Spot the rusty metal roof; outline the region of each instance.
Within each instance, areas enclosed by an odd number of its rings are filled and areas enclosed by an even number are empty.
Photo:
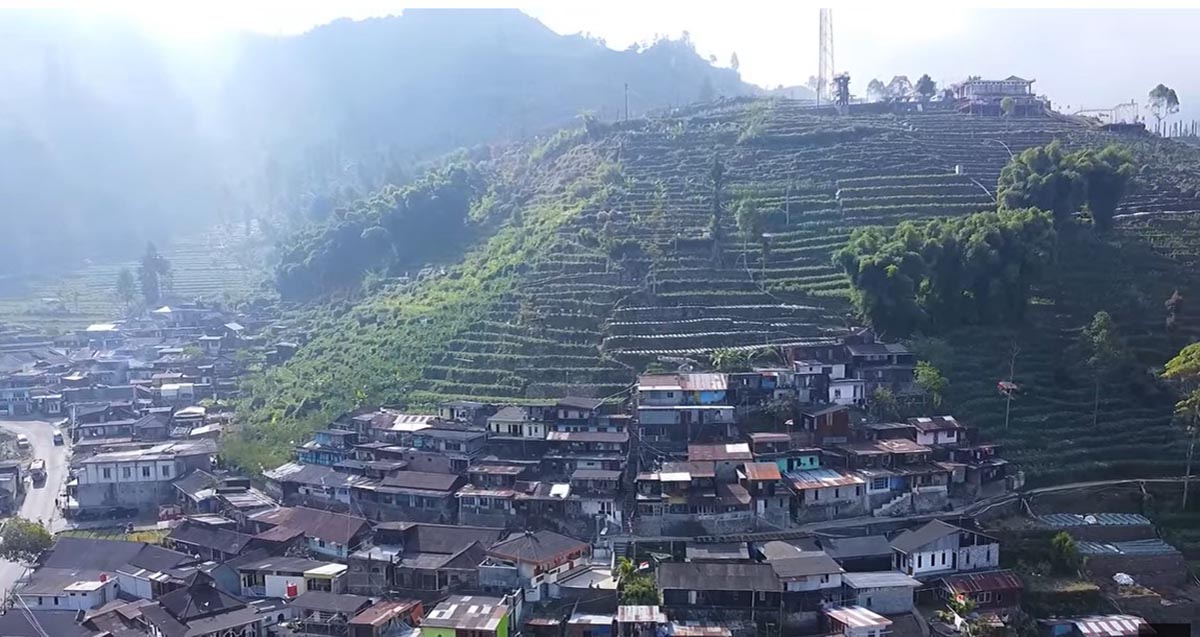
[[[747,480],[754,481],[777,481],[782,479],[778,466],[776,464],[767,462],[755,462],[753,463],[747,463],[743,466],[742,470]]]
[[[1008,568],[994,571],[953,575],[943,578],[943,583],[951,594],[969,594],[988,591],[1019,590],[1023,589],[1023,583],[1017,574]]]

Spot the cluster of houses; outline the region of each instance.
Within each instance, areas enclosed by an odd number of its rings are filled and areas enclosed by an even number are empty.
[[[878,343],[869,333],[787,349],[781,367],[726,373],[684,371],[641,375],[627,404],[580,396],[503,405],[453,400],[426,414],[388,407],[363,408],[343,414],[294,449],[294,459],[254,480],[226,472],[216,462],[221,420],[198,403],[234,391],[216,363],[244,360],[236,351],[264,344],[215,312],[169,307],[144,320],[90,328],[74,336],[87,345],[56,362],[43,358],[22,368],[22,379],[37,369],[47,398],[19,409],[57,411],[74,450],[64,506],[80,520],[120,510],[155,516],[169,531],[159,544],[60,536],[14,591],[16,612],[0,613],[0,634],[185,637],[345,636],[350,637],[505,637],[521,633],[551,637],[733,637],[765,628],[786,634],[927,635],[941,623],[918,609],[968,595],[981,613],[999,623],[1021,602],[1022,580],[999,566],[999,543],[964,520],[952,525],[932,518],[958,504],[1001,493],[1020,482],[996,448],[950,415],[875,422],[860,409],[877,388],[912,396],[915,359],[902,345]],[[845,517],[909,528],[885,535],[812,536],[803,527]],[[655,602],[624,603],[619,558],[633,558],[638,577],[652,576]]]

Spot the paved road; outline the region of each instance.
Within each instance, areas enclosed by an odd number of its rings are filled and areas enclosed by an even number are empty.
[[[26,482],[26,496],[19,512],[19,516],[32,520],[42,519],[52,532],[60,530],[63,525],[55,506],[55,501],[62,493],[68,475],[69,451],[67,446],[54,446],[53,441],[54,426],[50,422],[37,420],[0,420],[0,428],[12,433],[26,435],[30,441],[34,457],[46,460],[47,479],[45,483],[35,487],[31,482]],[[6,595],[25,569],[19,564],[0,560],[0,592]]]

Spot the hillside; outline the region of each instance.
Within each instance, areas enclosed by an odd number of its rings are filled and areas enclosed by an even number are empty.
[[[297,36],[277,37],[241,34],[190,48],[161,41],[116,17],[82,19],[57,11],[9,11],[0,16],[0,75],[6,86],[0,98],[0,152],[8,168],[0,176],[1,219],[15,239],[0,258],[0,275],[69,268],[90,257],[129,257],[151,239],[164,243],[186,232],[203,231],[218,222],[241,223],[252,217],[267,218],[275,226],[324,218],[335,205],[412,177],[423,164],[459,147],[502,142],[559,128],[587,110],[612,121],[624,106],[626,84],[631,114],[693,101],[707,90],[713,95],[739,95],[754,91],[731,70],[714,68],[685,41],[663,40],[641,50],[616,51],[580,36],[560,36],[523,13],[505,10],[410,10],[400,16],[356,22],[342,20]],[[42,248],[50,241],[72,257],[47,264]]]
[[[683,118],[638,120],[585,137],[564,153],[532,162],[508,186],[519,209],[500,233],[477,245],[462,264],[434,281],[377,295],[318,327],[318,336],[292,363],[249,384],[244,436],[229,449],[235,461],[279,460],[283,450],[269,445],[296,439],[335,411],[359,404],[401,401],[416,409],[451,397],[508,401],[572,393],[616,397],[656,355],[688,356],[720,347],[758,347],[826,335],[852,324],[847,281],[830,260],[855,227],[974,212],[992,204],[997,177],[1012,153],[1059,138],[1072,147],[1108,142],[1110,136],[1067,118],[989,119],[946,114],[826,117],[788,101],[738,100],[696,109]],[[1162,302],[1177,288],[1186,299],[1199,291],[1200,216],[1130,213],[1200,212],[1190,171],[1198,162],[1194,152],[1170,142],[1128,139],[1142,162],[1141,191],[1125,200],[1114,234],[1102,241],[1083,231],[1061,236],[1057,267],[1037,289],[1025,325],[1014,331],[968,327],[943,335],[951,354],[937,361],[951,381],[946,409],[998,439],[1033,482],[1182,472],[1180,434],[1171,423],[1171,402],[1154,383],[1137,378],[1105,383],[1098,425],[1091,428],[1093,381],[1070,350],[1095,310],[1109,310],[1141,364],[1154,367],[1199,333],[1200,324],[1186,313],[1175,336],[1167,336]],[[743,244],[732,209],[744,198],[771,212],[768,245]],[[1011,426],[1003,429],[1004,405],[994,383],[1008,375],[1013,340],[1019,345],[1015,380],[1024,389],[1013,405]],[[722,165],[719,220],[713,240],[713,161]]]

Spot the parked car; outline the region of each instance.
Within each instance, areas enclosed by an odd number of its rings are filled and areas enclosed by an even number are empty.
[[[56,445],[60,445],[64,444],[64,440],[63,435],[61,431],[56,429],[53,434],[53,443]]]
[[[16,444],[19,449],[25,449],[30,447],[29,441],[26,435],[22,434],[18,434],[16,438]]]

